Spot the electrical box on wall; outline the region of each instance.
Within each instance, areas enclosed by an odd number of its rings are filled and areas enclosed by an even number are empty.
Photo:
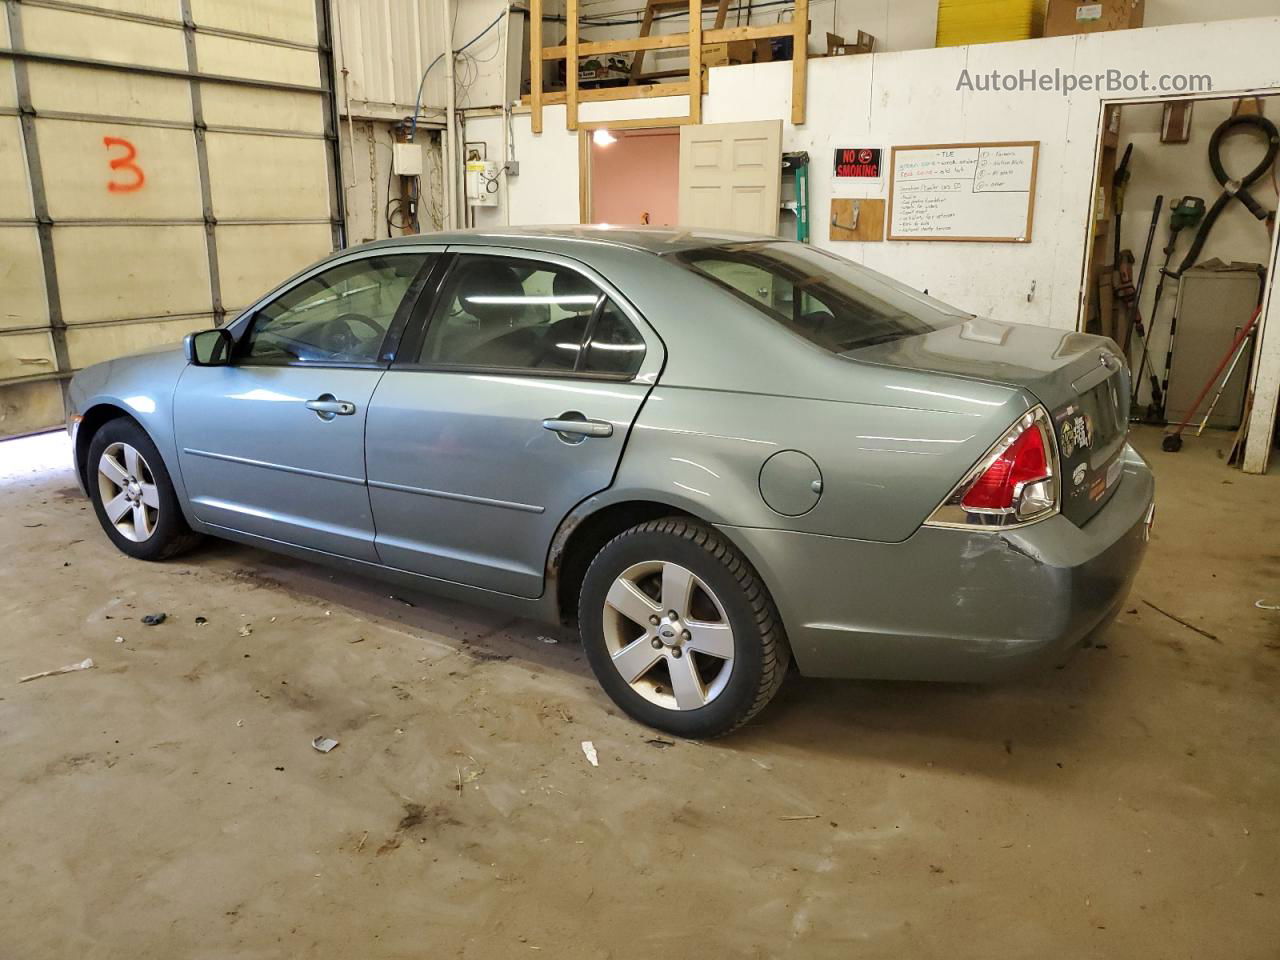
[[[466,164],[465,185],[467,201],[470,206],[487,207],[496,206],[498,202],[500,166],[497,162],[484,160],[468,160]]]
[[[422,146],[417,143],[398,143],[393,144],[392,173],[399,176],[413,176],[420,177],[423,173],[423,155]]]

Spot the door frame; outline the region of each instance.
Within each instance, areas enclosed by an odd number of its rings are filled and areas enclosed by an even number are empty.
[[[580,225],[592,224],[591,195],[591,153],[592,137],[596,129],[621,130],[652,129],[675,129],[695,122],[691,117],[635,118],[612,120],[583,121],[578,124],[579,220]]]
[[[1270,449],[1280,403],[1280,328],[1280,296],[1276,296],[1275,274],[1280,258],[1280,230],[1276,230],[1271,239],[1265,291],[1258,321],[1253,360],[1248,377],[1248,389],[1255,397],[1247,422],[1247,435],[1241,466],[1244,473],[1262,474],[1267,471]],[[1280,97],[1280,86],[1274,86],[1178,95],[1103,98],[1098,101],[1098,117],[1089,206],[1084,215],[1085,242],[1077,298],[1075,330],[1083,333],[1086,322],[1086,291],[1095,242],[1093,233],[1092,198],[1097,196],[1099,185],[1099,165],[1103,148],[1107,108],[1184,101],[1237,100],[1255,97]],[[1268,322],[1273,312],[1276,316],[1275,322]]]

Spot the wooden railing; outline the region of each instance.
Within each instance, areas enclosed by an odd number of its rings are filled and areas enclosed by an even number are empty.
[[[701,65],[703,44],[792,36],[792,124],[805,123],[807,64],[808,0],[795,0],[793,22],[759,26],[743,26],[702,30],[703,0],[689,0],[689,30],[685,33],[585,42],[580,41],[578,0],[566,0],[566,42],[561,46],[543,47],[542,16],[543,0],[530,0],[530,99],[532,132],[542,133],[544,105],[566,103],[568,130],[578,129],[578,109],[581,102],[687,95],[689,103],[687,116],[639,120],[636,125],[677,125],[701,122]],[[584,90],[578,89],[578,59],[593,55],[681,48],[689,49],[687,80]],[[565,92],[544,92],[544,62],[566,60]],[[615,127],[628,126],[628,120],[608,124]]]

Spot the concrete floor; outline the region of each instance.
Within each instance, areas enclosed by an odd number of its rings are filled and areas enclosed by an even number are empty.
[[[113,551],[75,488],[59,435],[0,446],[0,925],[2,957],[254,958],[587,957],[1277,957],[1280,929],[1280,614],[1256,609],[1255,600],[1280,601],[1280,505],[1276,478],[1243,477],[1218,459],[1219,438],[1192,441],[1174,458],[1148,430],[1137,439],[1157,470],[1159,506],[1153,543],[1126,614],[1066,667],[998,688],[790,680],[771,709],[741,734],[711,744],[663,743],[616,712],[598,691],[576,644],[537,625],[418,596],[395,599],[374,582],[337,583],[326,570],[217,542],[165,566],[134,562]],[[88,658],[97,669],[16,685],[16,677]],[[326,756],[309,746],[319,733],[342,741]],[[581,741],[595,741],[600,767],[585,762]],[[163,610],[168,622],[148,628],[139,617]]]

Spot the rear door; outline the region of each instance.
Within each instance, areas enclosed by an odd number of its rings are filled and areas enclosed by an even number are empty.
[[[370,398],[388,363],[387,346],[406,321],[410,302],[428,273],[433,254],[426,249],[403,252],[398,249],[364,253],[322,266],[258,306],[243,326],[236,324],[237,342],[231,365],[187,368],[178,385],[174,406],[181,471],[195,515],[202,521],[232,530],[362,560],[377,561],[364,464],[364,429]]]
[[[405,337],[395,362],[378,385],[367,419],[366,457],[378,555],[385,565],[526,598],[541,595],[548,545],[561,520],[575,504],[610,485],[632,423],[661,368],[664,356],[659,339],[616,289],[580,263],[556,256],[511,250],[450,247],[458,256],[438,289],[429,322]]]

